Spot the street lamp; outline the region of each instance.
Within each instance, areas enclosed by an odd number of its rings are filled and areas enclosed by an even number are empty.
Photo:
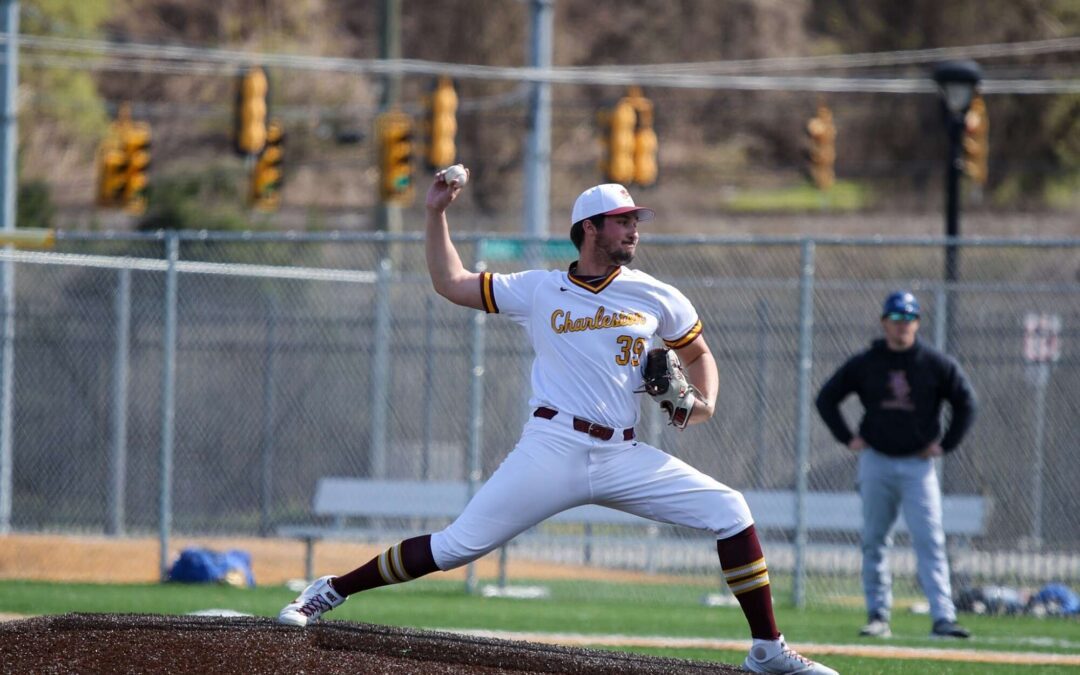
[[[955,309],[951,296],[951,288],[957,277],[959,252],[954,241],[960,235],[959,218],[959,180],[963,170],[962,141],[965,125],[965,117],[974,98],[982,75],[979,65],[973,61],[951,61],[938,64],[933,71],[933,78],[938,85],[945,117],[948,136],[948,162],[946,176],[946,226],[945,233],[948,240],[945,250],[944,275],[946,286],[946,318],[945,345],[946,350],[954,346],[953,320]]]

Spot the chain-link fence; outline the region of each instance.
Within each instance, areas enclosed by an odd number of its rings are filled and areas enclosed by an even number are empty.
[[[414,235],[191,235],[66,235],[52,252],[6,251],[0,259],[15,270],[14,310],[0,314],[13,337],[5,350],[12,360],[10,435],[0,451],[0,527],[5,531],[80,531],[122,535],[158,533],[165,554],[169,535],[274,535],[279,525],[311,521],[315,484],[324,475],[453,482],[488,477],[515,443],[528,414],[530,346],[516,323],[451,305],[430,290],[421,239]],[[955,355],[974,382],[981,412],[961,448],[940,462],[945,495],[981,497],[982,526],[950,547],[955,575],[1017,585],[1080,580],[1080,517],[1074,507],[1080,469],[1072,454],[1080,443],[1080,370],[1075,347],[1080,319],[1080,241],[960,241],[955,279],[944,284],[945,240],[746,239],[646,237],[635,265],[680,288],[696,306],[721,372],[720,414],[710,423],[681,433],[662,426],[650,401],[645,402],[643,437],[733,487],[758,495],[797,495],[796,507],[815,495],[853,492],[855,459],[833,440],[813,409],[813,395],[837,366],[880,334],[879,303],[892,289],[912,288],[924,304],[921,337]],[[720,588],[714,543],[700,532],[623,526],[580,531],[564,524],[541,526],[512,545],[511,556],[654,572]],[[762,527],[775,586],[812,602],[842,602],[860,596],[858,532],[853,529],[807,529],[805,514],[791,514],[795,526]],[[457,241],[464,261],[496,271],[566,265],[574,256],[569,245],[472,236]],[[893,559],[897,595],[918,595],[912,557],[901,532]],[[861,412],[853,399],[843,407],[851,424]],[[402,524],[429,528],[438,523],[413,521]],[[1040,338],[1054,349],[1032,349]]]

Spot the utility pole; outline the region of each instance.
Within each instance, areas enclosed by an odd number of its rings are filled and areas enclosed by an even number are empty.
[[[391,309],[390,294],[396,260],[400,260],[400,242],[385,240],[378,254],[376,293],[373,321],[376,338],[374,347],[371,395],[371,417],[369,469],[373,477],[384,478],[386,470],[388,428],[387,428],[390,373],[389,333]],[[382,156],[385,139],[380,126],[384,115],[395,108],[400,98],[401,81],[398,72],[384,75],[378,122],[375,135],[380,148],[376,162],[380,168],[379,198],[377,208],[377,230],[391,236],[402,231],[402,217],[399,205],[385,198],[382,191],[386,179]],[[381,0],[381,30],[380,59],[387,60],[400,58],[400,38],[401,0]]]
[[[0,342],[0,456],[0,534],[9,533],[11,524],[13,479],[13,387],[15,319],[15,263],[5,261],[0,263]],[[17,119],[16,103],[19,8],[19,0],[3,0],[2,10],[3,30],[6,36],[4,66],[1,72],[3,80],[0,93],[3,98],[3,132],[0,136],[0,190],[2,194],[2,231],[9,236],[15,230],[16,206],[16,167]]]
[[[396,60],[401,58],[400,30],[401,20],[401,0],[381,0],[380,60]],[[377,209],[377,230],[393,234],[402,232],[402,218],[399,206],[387,203],[380,199]],[[383,77],[383,86],[379,112],[384,113],[394,108],[400,100],[401,76],[397,73],[389,73]]]
[[[550,166],[551,154],[550,130],[551,124],[551,84],[545,81],[532,82],[529,109],[529,132],[526,149],[524,195],[526,235],[541,237],[549,235]],[[529,65],[540,70],[550,69],[552,65],[553,5],[555,0],[531,0],[531,33]]]

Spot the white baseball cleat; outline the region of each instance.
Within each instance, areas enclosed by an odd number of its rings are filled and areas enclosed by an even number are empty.
[[[826,675],[838,675],[837,671],[802,656],[788,646],[781,635],[777,641],[769,642],[755,642],[752,647],[742,666],[744,670],[756,673],[763,673],[776,675],[791,674]]]
[[[285,606],[278,615],[278,622],[282,624],[303,627],[318,620],[324,613],[341,605],[347,599],[335,591],[329,583],[333,576],[325,576],[316,580],[311,584],[291,603]]]

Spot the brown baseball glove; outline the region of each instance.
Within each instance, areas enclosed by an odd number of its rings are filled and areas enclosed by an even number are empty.
[[[668,417],[669,424],[681,429],[687,426],[695,404],[701,395],[700,391],[691,384],[676,353],[672,350],[664,348],[655,348],[648,351],[645,365],[643,371],[644,387],[637,391],[649,394],[657,402]]]

